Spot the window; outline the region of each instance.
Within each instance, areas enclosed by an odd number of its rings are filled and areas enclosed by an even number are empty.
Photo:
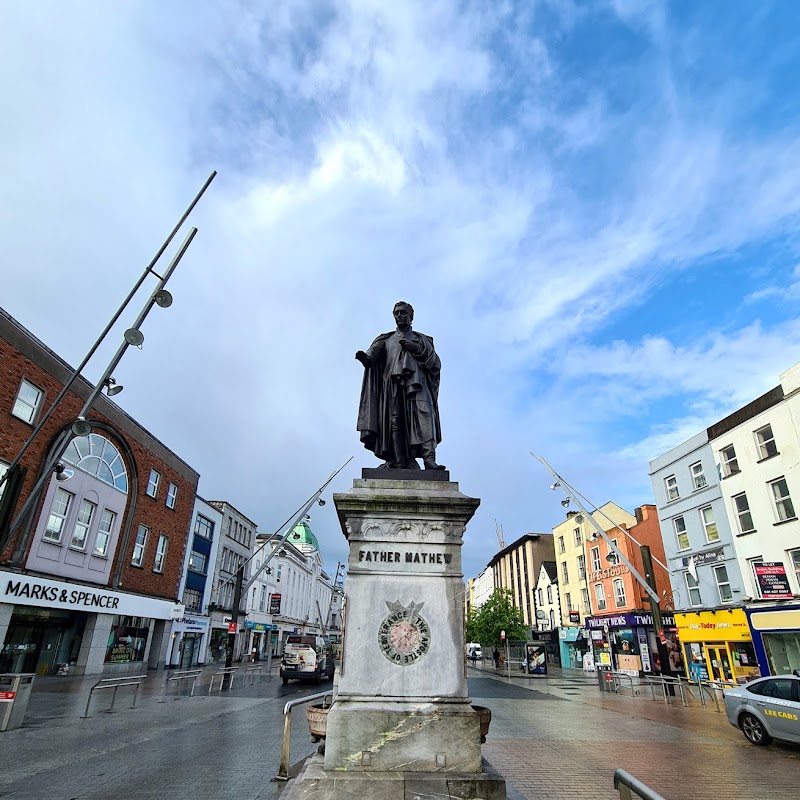
[[[574,537],[575,545],[580,546],[582,543],[582,536],[580,528],[574,528]]]
[[[684,575],[688,593],[689,603],[692,606],[698,606],[702,605],[701,596],[698,583],[691,573],[687,572]]]
[[[690,467],[692,481],[695,491],[706,487],[707,483],[703,470],[703,466],[701,462],[694,463]]]
[[[207,568],[207,556],[194,550],[191,550],[188,567],[192,571],[201,574],[206,574]]]
[[[757,447],[759,455],[759,460],[763,460],[778,455],[778,452],[771,427],[771,425],[767,425],[754,432]]]
[[[749,692],[760,696],[764,696],[787,701],[793,701],[792,688],[793,680],[790,678],[774,678],[755,685],[746,687]]]
[[[562,568],[562,577],[565,584],[569,584],[568,567],[567,562],[562,562],[561,566]]]
[[[0,461],[0,480],[2,480],[8,471],[8,465]],[[0,500],[2,500],[3,494],[5,490],[6,483],[2,483],[0,486]]]
[[[705,533],[706,542],[710,543],[718,541],[720,537],[715,520],[712,507],[708,506],[700,509],[701,519]]]
[[[665,483],[668,502],[675,500],[679,498],[679,492],[675,475],[672,475],[665,478]]]
[[[151,469],[146,492],[149,497],[156,498],[161,476],[156,470]]]
[[[544,595],[543,591],[540,587],[538,590],[538,603],[540,606],[544,604]]]
[[[589,592],[587,588],[581,588],[581,594],[583,609],[584,614],[590,614],[591,610],[589,598]]]
[[[140,524],[137,533],[133,550],[133,554],[131,563],[136,566],[142,566],[144,559],[144,555],[149,534],[149,529],[147,526]]]
[[[195,524],[194,534],[209,540],[213,539],[214,523],[210,520],[201,515],[198,514]]]
[[[267,590],[267,586],[262,584],[261,589],[259,601],[259,611],[263,611],[265,610]]]
[[[169,483],[168,490],[166,500],[166,506],[171,509],[175,508],[178,490],[178,486],[173,483]]]
[[[112,625],[108,640],[105,659],[105,663],[123,663],[143,661],[147,642],[150,631],[149,626],[150,620],[146,618],[122,616],[113,616]]]
[[[795,513],[789,493],[788,486],[784,477],[769,483],[776,513],[779,521],[783,521],[795,518]]]
[[[200,610],[202,601],[202,592],[189,588],[185,588],[182,601],[186,608],[197,611]]]
[[[601,566],[600,553],[599,547],[592,547],[590,552],[592,571],[597,572],[601,570]]]
[[[84,498],[80,505],[70,545],[70,547],[81,550],[85,549],[86,543],[96,507],[96,504]]]
[[[65,452],[63,458],[68,463],[114,487],[124,493],[128,491],[127,474],[125,464],[119,451],[111,441],[98,434],[93,433],[86,437],[77,437],[72,440]]]
[[[163,572],[164,568],[166,555],[168,547],[169,537],[163,534],[160,534],[157,545],[153,568],[155,572]]]
[[[789,554],[793,567],[797,584],[800,586],[800,550],[794,550],[789,552]]]
[[[688,534],[686,530],[685,520],[683,516],[673,518],[673,524],[677,540],[678,548],[680,550],[685,550],[690,548],[690,543]]]
[[[579,578],[585,579],[586,573],[585,554],[580,554],[577,559],[578,566]]]
[[[44,393],[26,380],[23,379],[20,385],[11,414],[29,424],[33,424]]]
[[[49,514],[45,531],[43,535],[43,540],[53,543],[60,543],[65,523],[73,497],[73,495],[62,488],[57,488]]]
[[[598,583],[594,585],[596,602],[598,610],[606,610],[606,601],[604,587],[602,583]]]
[[[749,508],[749,504],[745,493],[742,493],[732,498],[740,532],[745,533],[750,532],[755,530],[751,513]]]
[[[108,509],[104,509],[101,516],[98,533],[95,542],[93,553],[94,555],[103,557],[107,555],[109,543],[112,535],[116,517],[116,513]]]
[[[572,609],[571,594],[566,592],[565,597],[566,607],[568,611]]]
[[[553,609],[551,609],[549,613],[550,630],[554,630],[555,628],[555,613]]]
[[[722,462],[722,470],[725,477],[738,473],[740,471],[734,447],[731,445],[721,449],[720,454]]]
[[[546,587],[547,591],[547,601],[548,603],[552,603],[552,585],[549,585]]]
[[[616,607],[619,608],[626,606],[626,597],[624,583],[623,579],[615,579],[613,583],[614,592]]]
[[[564,554],[565,550],[565,543],[563,535],[558,537],[559,547],[559,552]]]
[[[731,602],[733,598],[726,567],[724,566],[713,567],[720,599],[724,603]]]

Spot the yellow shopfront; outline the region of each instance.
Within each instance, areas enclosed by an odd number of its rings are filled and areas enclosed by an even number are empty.
[[[744,609],[725,608],[708,611],[692,612],[675,612],[675,622],[684,651],[690,678],[695,681],[708,680],[719,680],[732,682],[751,679],[760,675],[749,627]]]

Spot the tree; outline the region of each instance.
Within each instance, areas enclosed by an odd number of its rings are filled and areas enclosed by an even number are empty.
[[[528,630],[525,625],[521,610],[513,605],[512,594],[509,590],[499,588],[494,590],[487,601],[478,610],[470,609],[467,619],[467,640],[489,645],[499,645],[501,641],[501,631],[505,630],[507,639],[513,641],[525,641],[528,637]]]

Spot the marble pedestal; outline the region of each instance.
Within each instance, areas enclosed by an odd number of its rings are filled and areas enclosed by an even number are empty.
[[[307,798],[372,797],[384,800],[426,796],[505,800],[505,783],[496,775],[488,775],[481,766],[479,718],[469,702],[466,677],[464,630],[464,587],[461,562],[462,533],[481,501],[463,495],[446,474],[411,473],[398,480],[385,471],[368,470],[349,492],[334,495],[335,506],[350,548],[345,599],[342,663],[339,670],[337,695],[328,714],[324,761],[320,757],[309,763],[292,788],[292,796]],[[411,789],[424,780],[432,781],[427,792]]]

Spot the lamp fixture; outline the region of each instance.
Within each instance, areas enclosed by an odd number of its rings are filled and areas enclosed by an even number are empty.
[[[569,507],[570,503],[570,499],[567,497],[561,501],[561,505],[565,508]]]
[[[320,507],[324,506],[326,503],[325,499],[319,498],[317,502]]]
[[[170,292],[165,289],[161,289],[156,293],[154,297],[156,304],[163,308],[167,308],[171,306],[173,301],[173,298]]]
[[[557,490],[560,486],[560,482],[556,482],[551,485],[550,486],[549,488],[553,491]]]
[[[86,437],[91,433],[92,427],[90,423],[85,418],[81,416],[74,421],[71,426],[71,431],[75,437]]]
[[[600,538],[598,533],[597,532],[593,532],[589,538],[590,543],[591,542],[597,542]]]
[[[125,331],[124,338],[128,344],[140,347],[143,344],[144,338],[143,334],[137,328],[130,328]]]
[[[108,397],[114,396],[122,391],[124,387],[116,382],[116,381],[113,377],[109,377],[104,383],[106,389],[106,393]]]
[[[618,558],[617,554],[612,551],[606,555],[606,559],[610,564],[615,565],[619,562],[619,558]]]
[[[67,469],[63,463],[60,462],[55,465],[54,471],[55,477],[57,481],[61,482],[69,480],[74,475],[74,471],[70,469]]]
[[[584,520],[584,518],[582,514],[579,513],[575,516],[574,521],[578,524],[582,524]]]

